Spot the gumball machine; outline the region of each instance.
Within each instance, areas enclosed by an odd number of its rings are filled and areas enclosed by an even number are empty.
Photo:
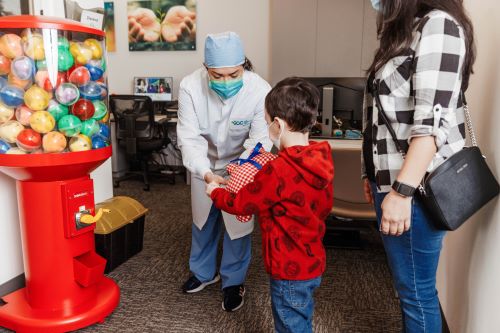
[[[32,16],[11,16],[0,18],[0,171],[16,180],[26,287],[0,298],[0,326],[19,332],[68,332],[101,322],[115,309],[119,302],[119,288],[114,281],[104,276],[105,260],[95,253],[94,235],[95,223],[106,211],[95,211],[93,182],[88,174],[111,156],[104,33],[69,20]]]

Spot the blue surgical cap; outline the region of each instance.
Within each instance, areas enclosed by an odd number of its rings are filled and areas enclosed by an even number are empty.
[[[245,62],[245,56],[243,46],[240,38],[235,32],[223,32],[225,33],[213,34],[209,34],[206,39],[205,44],[205,65],[209,68],[216,68],[233,67],[241,65]]]

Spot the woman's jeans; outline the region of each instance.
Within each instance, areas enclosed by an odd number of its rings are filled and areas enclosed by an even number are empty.
[[[274,319],[275,332],[280,333],[312,333],[312,322],[314,307],[314,299],[313,295],[315,290],[321,284],[321,277],[308,280],[270,280],[272,310]]]
[[[419,201],[414,199],[412,205],[410,230],[398,237],[382,235],[383,242],[392,274],[393,282],[399,296],[403,319],[404,333],[441,333],[441,318],[439,301],[436,288],[436,274],[443,238],[446,232],[436,229]],[[379,227],[382,214],[381,205],[387,193],[377,193],[376,185],[372,183],[376,211]]]

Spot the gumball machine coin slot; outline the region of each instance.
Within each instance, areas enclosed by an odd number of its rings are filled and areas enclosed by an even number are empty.
[[[2,297],[3,302],[0,307],[0,326],[17,332],[52,333],[73,331],[101,322],[112,313],[119,303],[120,292],[116,283],[104,275],[105,260],[95,253],[94,234],[95,223],[105,212],[95,210],[93,181],[88,175],[111,156],[108,103],[105,62],[106,51],[103,31],[90,28],[70,20],[32,16],[9,16],[0,18],[0,171],[16,180],[20,226],[26,283],[24,288]]]

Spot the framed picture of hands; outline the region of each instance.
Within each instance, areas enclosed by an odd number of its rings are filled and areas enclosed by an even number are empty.
[[[196,5],[196,0],[128,0],[127,9],[129,51],[183,51],[196,50],[196,22],[197,18]]]

